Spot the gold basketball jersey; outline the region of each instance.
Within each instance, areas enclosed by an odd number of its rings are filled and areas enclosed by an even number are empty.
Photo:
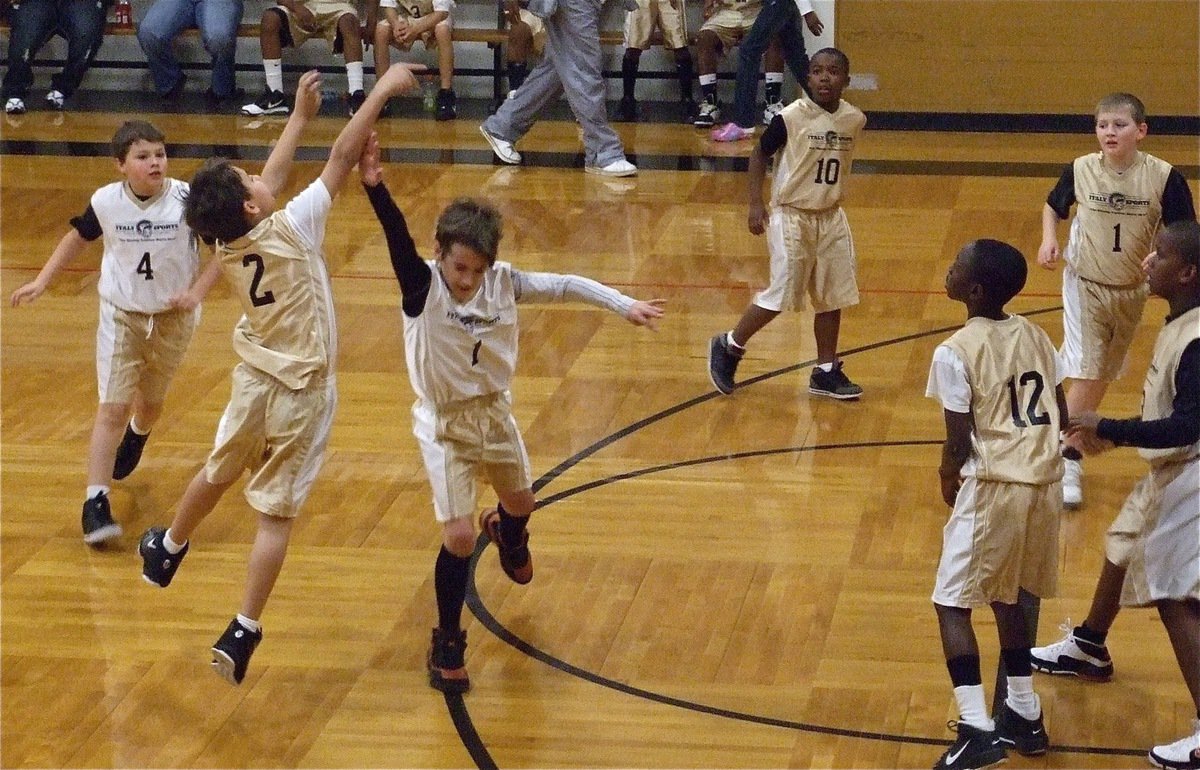
[[[1147,421],[1162,419],[1171,414],[1176,393],[1175,380],[1181,357],[1188,344],[1200,338],[1200,308],[1193,308],[1164,326],[1157,337],[1151,363],[1144,382],[1143,393],[1142,418]],[[1193,459],[1200,455],[1200,442],[1188,446],[1159,449],[1142,448],[1138,450],[1142,457],[1155,466]]]
[[[777,154],[771,201],[772,206],[784,205],[807,211],[824,211],[839,205],[843,197],[845,181],[850,173],[854,147],[866,122],[865,114],[843,99],[835,112],[830,113],[805,96],[786,106],[780,114],[786,125],[788,140]]]
[[[1132,167],[1119,174],[1107,167],[1100,151],[1076,159],[1073,166],[1077,212],[1072,224],[1064,258],[1083,279],[1112,286],[1134,286],[1145,281],[1140,262],[1151,252],[1153,238],[1162,217],[1162,196],[1172,167],[1167,162],[1140,151]]]
[[[1056,398],[1057,368],[1054,346],[1042,329],[1021,316],[1014,315],[1003,321],[974,317],[943,344],[955,352],[964,365],[971,391],[971,408],[974,424],[972,435],[972,455],[962,473],[984,480],[1046,485],[1062,477],[1062,464],[1059,445],[1060,415]]]

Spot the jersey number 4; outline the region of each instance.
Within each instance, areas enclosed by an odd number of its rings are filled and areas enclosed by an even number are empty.
[[[243,267],[254,267],[254,272],[249,289],[249,297],[254,307],[259,307],[274,303],[275,299],[273,292],[269,290],[261,291],[260,285],[264,272],[264,263],[262,257],[257,254],[246,254],[243,258]]]
[[[1019,428],[1027,428],[1033,425],[1048,425],[1052,422],[1049,414],[1044,411],[1038,413],[1037,409],[1038,403],[1045,389],[1044,381],[1042,375],[1036,371],[1027,371],[1019,376],[1010,378],[1006,383],[1009,393],[1010,404],[1013,422]],[[1024,415],[1021,414],[1020,401],[1020,393],[1026,390],[1028,385],[1032,388],[1024,408]]]
[[[154,279],[154,275],[151,260],[150,252],[145,252],[138,264],[135,272],[143,276],[144,280],[150,281]]]

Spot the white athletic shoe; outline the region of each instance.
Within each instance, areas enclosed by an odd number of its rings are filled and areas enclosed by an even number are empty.
[[[637,167],[625,159],[620,159],[602,167],[596,166],[585,166],[585,172],[588,173],[611,177],[628,177],[637,175]]]
[[[1148,757],[1150,762],[1158,767],[1170,770],[1195,770],[1200,767],[1200,720],[1196,720],[1193,725],[1193,733],[1173,743],[1154,747],[1149,753]]]
[[[9,115],[18,115],[26,113],[26,106],[23,99],[16,97],[8,98],[5,104],[5,113]]]
[[[1064,507],[1072,510],[1081,507],[1083,498],[1082,489],[1082,469],[1080,461],[1067,459],[1063,461],[1065,466],[1062,483],[1063,501]]]
[[[764,126],[769,125],[774,117],[780,113],[784,108],[784,103],[780,101],[765,104],[762,122]]]
[[[45,100],[50,107],[55,110],[60,110],[64,109],[65,95],[61,92],[57,90],[50,90],[46,95]]]
[[[491,134],[481,124],[479,130],[491,147],[496,157],[504,163],[511,165],[516,165],[521,163],[522,158],[520,153],[514,148],[512,143]]]

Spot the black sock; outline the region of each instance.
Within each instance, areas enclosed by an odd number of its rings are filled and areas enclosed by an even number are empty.
[[[701,84],[701,90],[705,101],[716,106],[717,102],[717,85],[715,82],[711,84]]]
[[[632,101],[635,97],[635,92],[639,66],[640,52],[636,55],[631,55],[638,49],[626,49],[622,62],[623,99]]]
[[[688,48],[675,49],[675,64],[680,87],[681,101],[692,101],[692,87],[695,77],[693,62]]]
[[[470,557],[458,557],[451,553],[443,546],[439,552],[435,566],[435,588],[440,628],[446,632],[458,631],[461,626],[461,614],[465,599],[469,567]]]
[[[978,655],[962,655],[947,660],[946,664],[954,687],[981,685],[982,681],[980,669],[980,659]]]
[[[1001,649],[1001,655],[1005,668],[1006,675],[1012,677],[1027,677],[1032,676],[1032,671],[1029,647],[1012,649]]]
[[[1107,632],[1102,632],[1096,631],[1087,626],[1086,621],[1073,630],[1073,634],[1079,639],[1100,646],[1104,646],[1106,640]]]
[[[523,62],[510,61],[507,65],[507,75],[510,90],[516,90],[522,85],[528,75],[529,70],[527,64]]]
[[[767,103],[776,103],[781,101],[782,95],[782,82],[767,82],[765,85],[765,98]]]
[[[515,545],[522,542],[524,531],[528,522],[528,517],[517,517],[508,513],[502,505],[498,503],[497,508],[500,516],[499,529],[501,538],[505,543]]]

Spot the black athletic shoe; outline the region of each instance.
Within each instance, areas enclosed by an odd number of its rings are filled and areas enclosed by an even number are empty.
[[[240,110],[241,114],[253,117],[271,115],[285,115],[289,113],[289,109],[286,98],[282,92],[269,89],[254,102],[242,106]]]
[[[122,527],[112,519],[110,503],[106,494],[102,493],[85,501],[82,508],[82,529],[84,542],[93,546],[118,537],[122,534]]]
[[[736,387],[734,379],[737,367],[744,353],[740,353],[729,343],[727,334],[723,332],[711,337],[708,355],[708,367],[711,381],[716,389],[721,393],[727,395],[732,393]]]
[[[351,118],[360,109],[365,102],[366,95],[364,91],[360,89],[353,92],[347,96],[348,108],[348,113]]]
[[[435,119],[439,121],[443,121],[455,119],[457,115],[456,106],[456,93],[451,89],[441,89],[437,92]]]
[[[231,684],[236,685],[242,683],[251,656],[262,639],[262,633],[247,630],[235,617],[211,649],[212,655],[212,666],[215,672]]]
[[[1006,747],[1012,747],[1020,754],[1028,756],[1044,754],[1049,749],[1049,739],[1040,712],[1036,719],[1030,720],[1023,717],[1005,703],[997,714],[995,720],[996,728],[995,733]]]
[[[508,577],[516,583],[523,585],[528,584],[533,579],[533,569],[531,553],[528,547],[529,531],[523,531],[520,543],[510,545],[504,542],[500,533],[500,514],[496,508],[488,508],[481,513],[479,522],[481,531],[496,545],[502,569]]]
[[[185,543],[180,551],[174,554],[169,553],[163,544],[163,540],[166,530],[162,528],[149,528],[141,537],[138,550],[143,560],[143,578],[146,582],[164,588],[168,586],[189,548],[189,544]]]
[[[857,399],[863,394],[863,388],[849,380],[842,370],[842,361],[836,361],[832,371],[826,372],[818,367],[814,367],[810,377],[809,390],[811,394],[829,397],[840,400],[850,400]]]
[[[1070,625],[1065,624],[1066,635],[1055,643],[1042,647],[1036,647],[1031,650],[1031,665],[1035,670],[1046,673],[1064,675],[1074,675],[1087,680],[1099,682],[1108,682],[1113,677],[1114,667],[1110,654],[1105,645],[1097,645],[1078,637]]]
[[[933,770],[979,770],[1006,761],[1007,757],[1004,746],[995,732],[988,732],[962,722],[950,722],[949,726],[957,731],[958,738],[939,759]]]
[[[133,431],[131,424],[128,424],[116,454],[112,476],[112,480],[121,480],[129,476],[138,465],[149,434],[140,435]]]
[[[447,693],[464,693],[469,690],[470,684],[464,661],[466,642],[466,634],[463,630],[447,633],[438,628],[433,628],[431,646],[427,656],[427,665],[430,685],[434,688]]]

